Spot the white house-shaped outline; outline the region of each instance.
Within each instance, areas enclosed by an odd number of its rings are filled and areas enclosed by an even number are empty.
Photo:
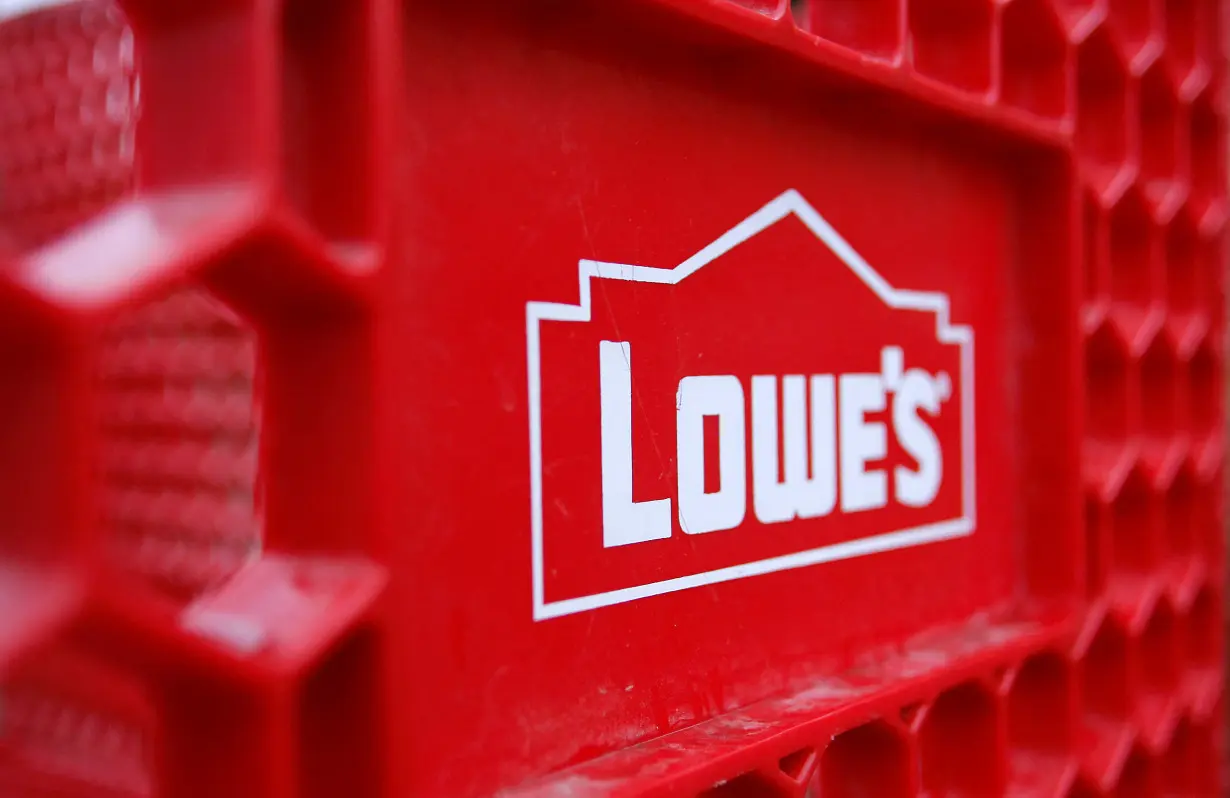
[[[533,617],[535,622],[680,590],[946,540],[971,534],[975,528],[974,339],[971,327],[951,324],[946,294],[895,289],[885,281],[795,189],[787,190],[673,269],[583,260],[579,261],[580,304],[527,302],[527,347],[530,450]],[[792,213],[891,309],[934,313],[936,320],[936,336],[939,343],[960,346],[961,381],[962,515],[955,518],[700,573],[551,602],[545,601],[544,579],[540,321],[590,322],[591,318],[591,279],[605,279],[674,285]]]

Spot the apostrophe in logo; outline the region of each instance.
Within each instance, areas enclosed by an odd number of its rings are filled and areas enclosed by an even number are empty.
[[[894,288],[877,272],[793,189],[778,197],[673,269],[581,260],[579,305],[533,302],[527,305],[534,618],[545,619],[665,593],[965,536],[974,530],[974,469],[973,331],[950,322],[947,294]]]

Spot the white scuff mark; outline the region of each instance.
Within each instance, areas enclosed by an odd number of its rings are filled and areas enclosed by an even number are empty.
[[[790,697],[779,699],[774,703],[784,712],[792,714],[813,712],[822,707],[849,700],[874,691],[871,686],[859,687],[837,679],[830,679],[815,685]]]
[[[265,626],[254,619],[232,613],[204,610],[186,614],[182,622],[187,630],[222,644],[243,655],[251,655],[264,648],[269,639]]]
[[[67,4],[71,0],[0,0],[0,22],[28,14],[38,10]]]
[[[605,796],[610,794],[619,782],[602,781],[581,776],[571,776],[557,780],[554,780],[537,786],[535,793],[543,798],[584,798],[588,796]],[[519,793],[515,790],[508,794],[515,795]]]
[[[766,722],[741,714],[736,713],[731,715],[717,718],[710,722],[697,727],[701,732],[710,736],[724,736],[727,732],[734,731],[742,735],[747,734],[753,734],[774,728],[776,724]]]

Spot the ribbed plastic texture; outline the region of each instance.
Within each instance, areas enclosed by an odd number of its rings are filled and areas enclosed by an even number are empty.
[[[356,363],[348,343],[327,350],[294,341],[293,312],[336,320],[347,312],[378,215],[361,198],[342,211],[321,211],[319,200],[352,174],[364,197],[378,186],[362,157],[344,153],[317,185],[296,172],[331,147],[309,136],[328,107],[310,99],[350,96],[315,73],[312,46],[326,22],[353,23],[301,1],[282,34],[290,67],[281,76],[288,125],[276,155],[244,149],[277,126],[246,106],[231,44],[184,33],[213,21],[177,2],[138,4],[160,46],[142,71],[140,42],[118,4],[81,0],[0,22],[0,243],[5,258],[54,271],[48,252],[84,239],[103,264],[59,294],[21,272],[0,300],[24,311],[1,321],[0,472],[11,485],[0,490],[0,779],[2,795],[142,798],[224,794],[251,772],[244,795],[336,795],[288,752],[325,752],[351,764],[345,787],[356,798],[380,795],[378,727],[371,685],[378,653],[363,625],[384,577],[366,560],[369,548],[321,523],[266,540],[265,487],[275,479],[281,504],[313,501],[312,485],[350,498],[365,495],[343,478],[363,456],[331,441],[332,480],[311,471],[293,435],[354,404],[328,380]],[[1075,159],[1083,219],[1084,472],[1086,593],[1063,633],[1003,649],[870,706],[860,721],[832,729],[789,702],[762,704],[723,728],[801,713],[795,730],[759,747],[755,765],[721,750],[654,794],[753,797],[1222,795],[1224,538],[1223,532],[1226,114],[1221,5],[1213,0],[730,0],[697,4],[726,27],[755,26],[750,10],[790,27],[791,48],[815,41],[881,65],[887,82],[916,88],[941,105],[1042,131]],[[250,115],[252,132],[215,143],[215,176],[174,158],[173,119],[157,117],[144,161],[137,126],[172,91],[197,92],[200,107]],[[195,277],[165,280],[152,267],[117,285],[102,272],[155,257],[90,237],[128,214],[150,219]],[[255,202],[232,176],[265,158],[289,172],[286,209],[257,231],[232,236]],[[614,758],[522,788],[529,795],[637,794],[636,782]],[[929,667],[924,657],[863,677],[869,693]],[[954,645],[970,652],[1017,633],[990,626]],[[277,372],[277,407],[265,406],[262,355]],[[94,499],[90,509],[60,506],[64,486]],[[234,606],[276,607],[254,623]],[[269,338],[259,343],[252,316],[268,319]],[[351,63],[352,53],[327,52],[321,64]],[[231,655],[260,651],[251,671]],[[283,445],[275,458],[260,449],[272,439]],[[185,152],[201,144],[182,129]],[[53,452],[25,468],[31,451]]]

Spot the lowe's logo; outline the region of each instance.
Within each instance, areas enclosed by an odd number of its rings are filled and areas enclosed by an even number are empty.
[[[673,269],[580,260],[579,305],[533,302],[527,305],[533,618],[550,618],[692,588],[967,536],[974,528],[973,331],[950,322],[948,297],[940,292],[897,289],[886,282],[796,191],[787,191]]]

